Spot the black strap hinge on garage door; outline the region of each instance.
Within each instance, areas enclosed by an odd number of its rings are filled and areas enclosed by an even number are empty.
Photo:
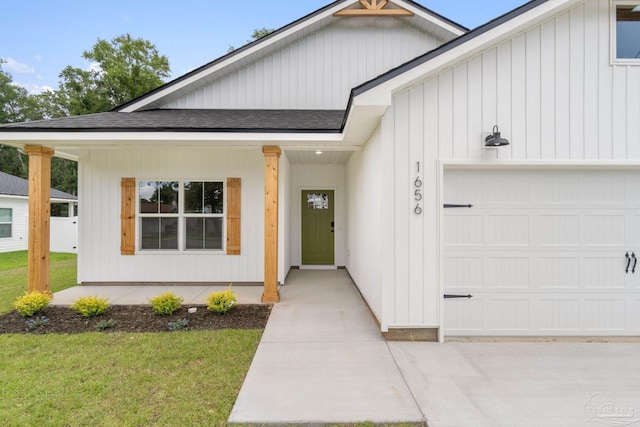
[[[444,204],[443,207],[446,208],[472,208],[473,206],[474,205],[468,204],[464,205],[460,204]]]
[[[473,296],[469,294],[467,295],[460,295],[448,294],[444,294],[444,298],[446,299],[463,298],[469,298],[467,299],[473,298]]]

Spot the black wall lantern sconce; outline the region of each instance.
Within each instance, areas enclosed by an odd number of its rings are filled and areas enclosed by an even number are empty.
[[[495,148],[510,145],[509,141],[506,139],[501,137],[501,134],[497,125],[493,126],[493,133],[489,135],[485,138],[485,145],[484,143],[485,148]]]

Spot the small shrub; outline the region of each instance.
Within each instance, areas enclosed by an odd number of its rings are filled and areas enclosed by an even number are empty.
[[[81,297],[74,301],[70,307],[72,309],[84,317],[92,317],[100,315],[105,313],[109,306],[108,298],[95,296],[88,296],[84,297]]]
[[[187,327],[189,323],[187,319],[182,319],[172,322],[168,322],[168,330],[171,331],[181,330],[187,328]]]
[[[23,296],[17,298],[13,304],[15,309],[24,317],[31,317],[48,306],[53,296],[38,291],[26,292]]]
[[[149,299],[155,313],[163,315],[170,315],[179,310],[184,299],[178,296],[172,292],[167,292],[154,297]]]
[[[96,331],[103,331],[110,328],[114,327],[117,323],[117,321],[112,319],[108,319],[110,320],[103,320],[97,323],[95,327]]]
[[[34,317],[29,319],[25,322],[29,330],[32,331],[39,327],[46,325],[49,323],[48,318],[45,316],[36,316]]]
[[[237,295],[231,289],[231,284],[225,291],[211,293],[206,299],[207,305],[208,310],[213,312],[222,314],[227,312],[234,307],[237,299]]]

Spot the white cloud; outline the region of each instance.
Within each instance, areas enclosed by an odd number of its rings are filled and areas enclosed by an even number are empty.
[[[34,56],[34,60],[35,58],[37,62],[38,60],[39,62],[43,60],[44,59],[41,55],[37,54]]]
[[[99,63],[97,62],[93,62],[89,64],[88,71],[101,71],[101,67]]]
[[[32,95],[39,94],[45,92],[52,92],[55,90],[51,87],[46,85],[42,85],[42,86],[29,83],[27,83],[15,82],[15,81],[11,83],[16,86],[21,87],[27,90],[28,93]]]
[[[8,57],[3,59],[6,61],[2,66],[3,69],[11,74],[35,74],[35,69],[30,65],[18,62],[12,58]]]

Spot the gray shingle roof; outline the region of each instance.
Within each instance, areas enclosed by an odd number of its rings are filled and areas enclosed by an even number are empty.
[[[256,110],[210,109],[155,109],[128,113],[114,111],[102,113],[4,125],[0,126],[0,132],[28,131],[33,132],[86,132],[90,131],[115,132],[238,132],[263,132],[267,133],[294,132],[307,133],[311,132],[330,133],[340,132],[345,115],[344,110]]]
[[[0,195],[23,196],[28,196],[28,180],[23,179],[0,171]],[[77,196],[54,189],[51,189],[50,197],[54,199],[77,200]]]

